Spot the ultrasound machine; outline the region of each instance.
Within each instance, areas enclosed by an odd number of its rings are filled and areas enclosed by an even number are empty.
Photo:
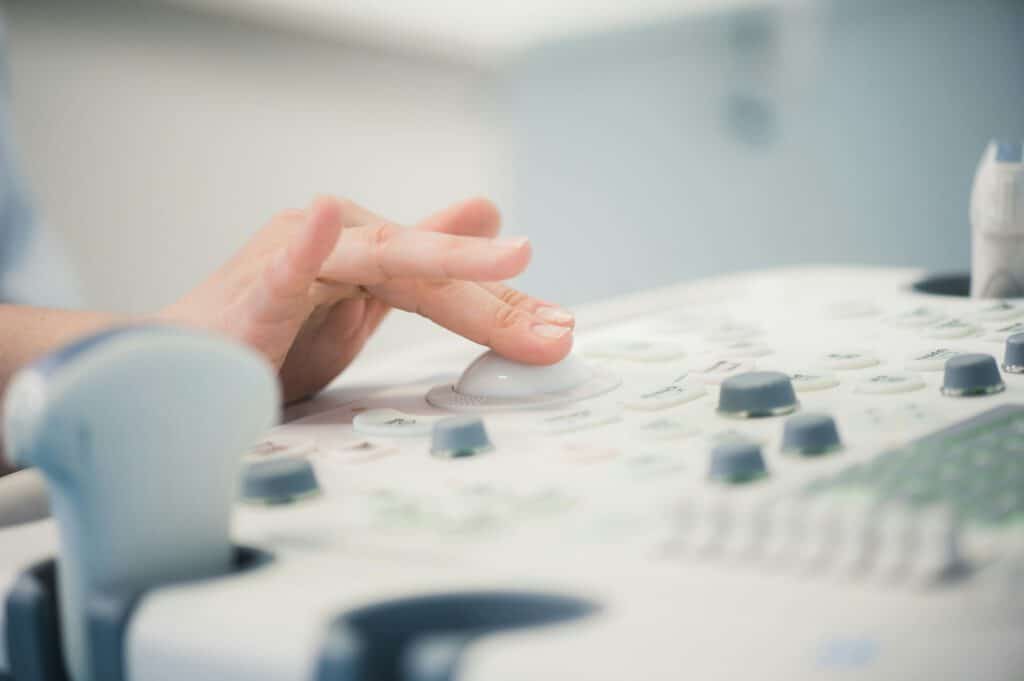
[[[24,469],[0,483],[45,477],[54,516],[0,529],[0,679],[7,681],[661,681],[683,679],[1003,681],[1024,678],[1024,301],[990,288],[1024,273],[1007,246],[1024,227],[1022,144],[1004,142],[987,150],[974,191],[975,280],[985,273],[988,291],[971,295],[969,277],[898,268],[800,266],[701,279],[586,306],[577,313],[577,345],[568,358],[550,367],[519,365],[456,337],[361,367],[279,426],[277,380],[259,357],[225,341],[167,328],[121,329],[78,342],[21,371],[6,394],[4,433],[9,456]]]

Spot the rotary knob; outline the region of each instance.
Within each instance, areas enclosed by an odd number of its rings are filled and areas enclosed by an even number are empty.
[[[760,446],[756,443],[739,441],[724,443],[714,447],[711,453],[709,476],[710,480],[732,484],[740,484],[761,478],[767,475],[767,469]]]
[[[783,452],[796,454],[802,456],[814,456],[832,452],[839,449],[841,445],[837,427],[834,418],[828,414],[816,413],[805,413],[792,416],[786,420],[784,426],[782,444],[781,448]]]
[[[1000,374],[996,361],[991,355],[974,353],[959,355],[946,361],[943,385],[941,390],[944,395],[958,397],[963,396],[982,395],[1000,392],[1005,389],[1005,385]]]
[[[1017,374],[1024,373],[1024,333],[1010,335],[1006,340],[1005,345],[1004,361],[1002,367],[1005,372]]]
[[[723,381],[720,389],[718,410],[721,415],[746,418],[782,415],[794,411],[798,405],[790,377],[784,373],[768,371],[758,371],[739,374]]]
[[[492,450],[493,446],[487,432],[483,421],[480,417],[472,416],[454,416],[437,421],[433,426],[431,453],[437,456],[452,458],[471,456]]]

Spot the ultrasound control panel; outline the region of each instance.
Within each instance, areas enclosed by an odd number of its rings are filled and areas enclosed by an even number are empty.
[[[173,679],[301,680],[454,679],[472,681],[672,679],[1008,679],[1024,671],[1024,334],[1024,301],[975,299],[917,292],[923,273],[907,269],[818,267],[773,270],[701,280],[579,309],[576,346],[568,359],[550,368],[518,365],[456,338],[352,370],[316,401],[297,406],[243,456],[232,535],[238,546],[259,556],[247,568],[208,579],[178,581],[138,594],[121,626],[115,666],[130,681]],[[11,589],[25,569],[57,552],[51,521],[0,530],[0,591]],[[0,655],[0,678],[12,668],[10,649]]]

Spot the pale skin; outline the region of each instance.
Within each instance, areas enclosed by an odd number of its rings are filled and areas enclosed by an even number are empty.
[[[228,336],[262,353],[278,372],[286,403],[316,394],[348,366],[392,307],[423,315],[451,331],[523,363],[551,364],[565,357],[572,347],[574,317],[556,305],[531,297],[500,283],[524,271],[531,257],[530,243],[525,239],[499,239],[500,216],[489,200],[473,199],[450,206],[411,228],[397,225],[350,201],[320,196],[305,210],[286,211],[276,216],[237,253],[207,279],[169,307],[141,320],[196,328]],[[0,390],[24,364],[76,338],[111,326],[141,321],[98,312],[54,310],[0,304]]]

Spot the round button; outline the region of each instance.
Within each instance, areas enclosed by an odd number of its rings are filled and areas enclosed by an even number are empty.
[[[783,432],[782,451],[805,456],[814,456],[834,451],[840,448],[840,439],[834,418],[828,414],[816,413],[806,413],[792,416],[785,421]]]
[[[704,395],[707,391],[703,384],[689,382],[684,379],[670,384],[656,387],[637,394],[627,399],[624,403],[625,407],[632,410],[651,411],[664,409],[691,401]]]
[[[961,319],[952,318],[927,327],[924,332],[927,337],[938,339],[945,339],[960,338],[972,335],[978,332],[977,327]]]
[[[898,326],[906,326],[910,327],[925,326],[937,322],[944,316],[941,312],[925,306],[920,306],[901,313],[890,319],[891,324]]]
[[[694,378],[708,384],[718,384],[729,377],[751,371],[755,366],[754,361],[747,359],[733,359],[724,358],[712,360],[708,363],[692,371]]]
[[[1006,340],[1003,367],[1004,371],[1017,374],[1024,373],[1024,333],[1009,336]]]
[[[905,361],[905,368],[910,371],[939,371],[944,369],[946,361],[958,355],[963,353],[959,351],[948,348],[934,348],[924,351],[916,352],[908,355]]]
[[[308,460],[301,458],[281,458],[252,463],[245,467],[243,475],[242,497],[246,502],[269,504],[278,504],[290,502],[316,494],[321,490],[313,468]]]
[[[973,316],[980,321],[987,322],[998,321],[1002,321],[1019,317],[1024,313],[1021,307],[1005,300],[999,300],[986,305],[976,310]]]
[[[808,392],[824,390],[839,386],[839,382],[833,374],[812,372],[796,372],[790,376],[794,389],[798,392]]]
[[[1005,389],[996,361],[991,355],[983,354],[963,354],[948,360],[946,364],[942,389],[942,393],[948,396],[962,396],[990,394],[1000,392]]]
[[[444,418],[436,422],[433,427],[431,453],[438,456],[453,458],[460,458],[491,451],[493,447],[481,418],[467,415]]]
[[[772,349],[766,345],[745,339],[728,342],[718,348],[719,354],[726,357],[739,358],[756,358],[765,356],[772,353]]]
[[[759,445],[751,442],[730,442],[718,445],[712,449],[709,473],[709,479],[720,482],[735,484],[747,482],[765,477],[768,471]]]
[[[880,362],[878,357],[871,353],[854,350],[836,350],[824,354],[820,356],[820,363],[825,367],[837,370],[849,370],[865,368],[878,365]]]
[[[433,421],[427,418],[414,416],[394,409],[386,408],[372,409],[356,414],[353,420],[353,430],[366,435],[384,437],[404,437],[425,436],[431,433]]]
[[[912,373],[886,373],[872,375],[859,382],[856,387],[857,392],[869,394],[892,394],[909,392],[925,388],[925,382],[918,376]]]
[[[761,371],[744,373],[729,378],[723,381],[720,389],[718,410],[722,415],[740,417],[756,417],[780,415],[791,412],[797,408],[797,402],[792,383],[789,376],[781,372]]]

